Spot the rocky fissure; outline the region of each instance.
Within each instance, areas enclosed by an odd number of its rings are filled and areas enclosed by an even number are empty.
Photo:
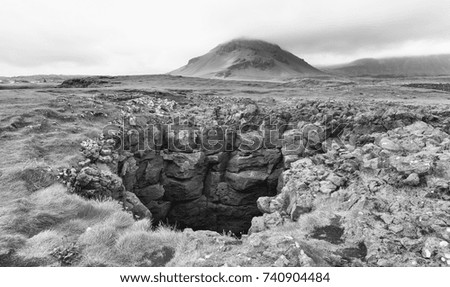
[[[65,180],[77,193],[87,197],[111,197],[120,201],[137,218],[151,218],[154,224],[162,222],[182,228],[203,229],[240,235],[252,245],[263,246],[261,239],[270,232],[293,226],[297,238],[302,238],[303,259],[312,264],[339,266],[387,266],[393,262],[409,265],[447,264],[450,216],[450,179],[448,164],[450,157],[450,122],[447,109],[388,104],[311,101],[294,101],[278,107],[268,100],[256,102],[246,99],[226,99],[218,97],[199,97],[178,102],[145,96],[123,102],[123,118],[113,122],[115,128],[105,130],[101,139],[83,142],[82,151],[85,158],[78,169],[66,170]],[[283,266],[295,266],[298,255],[279,262]]]
[[[275,196],[278,177],[281,172],[281,152],[275,148],[247,153],[239,151],[228,152],[224,151],[208,155],[202,151],[195,151],[191,153],[155,151],[144,151],[136,156],[129,153],[122,163],[122,177],[125,188],[133,192],[152,213],[154,222],[166,222],[176,225],[180,228],[207,229],[221,232],[230,231],[236,234],[245,233],[249,229],[252,218],[261,214],[256,205],[256,200],[262,196]]]

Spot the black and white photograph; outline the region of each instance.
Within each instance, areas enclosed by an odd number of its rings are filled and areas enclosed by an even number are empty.
[[[345,284],[344,279],[338,279],[340,270],[349,274],[383,274],[397,268],[406,279],[420,272],[443,278],[450,261],[450,0],[296,0],[229,1],[15,0],[0,0],[0,286],[14,286],[1,280],[8,273],[35,285],[54,286],[43,278],[23,276],[29,272],[64,272],[75,281],[85,279],[82,272],[113,272],[112,287],[143,283],[161,286],[234,286],[292,286],[300,284]],[[384,276],[366,275],[367,285]],[[180,276],[176,280],[168,274],[176,269]]]

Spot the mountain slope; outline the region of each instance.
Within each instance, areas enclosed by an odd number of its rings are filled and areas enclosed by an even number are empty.
[[[350,63],[325,68],[330,72],[348,75],[351,76],[425,76],[450,75],[450,54],[446,54],[442,55],[421,56],[407,57],[400,57],[376,59],[360,59]]]
[[[252,40],[238,39],[219,45],[204,55],[189,60],[188,64],[168,74],[194,77],[211,78],[243,79],[252,80],[279,80],[289,78],[322,74],[322,72],[308,64],[308,63],[289,52],[282,49],[278,46],[264,41],[256,40]]]

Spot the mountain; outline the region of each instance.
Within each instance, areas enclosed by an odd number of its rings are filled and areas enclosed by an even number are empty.
[[[375,59],[371,58],[365,59],[360,59],[347,64],[333,66],[324,68],[328,71],[334,73],[352,76],[427,76],[450,75],[450,54],[445,54],[441,55],[419,56],[385,58]]]
[[[184,66],[168,74],[192,77],[213,78],[239,79],[248,80],[278,80],[299,77],[319,75],[323,73],[291,53],[282,49],[277,45],[259,40],[236,39],[226,43],[219,45],[204,55],[192,59]]]

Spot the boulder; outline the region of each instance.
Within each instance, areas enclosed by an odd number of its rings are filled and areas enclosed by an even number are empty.
[[[270,206],[271,200],[272,202],[273,197],[259,197],[257,201],[257,206],[259,210],[263,213],[271,213],[274,211],[271,211]]]
[[[159,200],[163,197],[165,192],[164,187],[160,184],[154,184],[156,185],[152,185],[142,188],[133,190],[133,193],[137,195],[140,200],[145,204],[147,204],[151,201]]]
[[[310,124],[303,126],[302,133],[303,137],[302,137],[306,147],[311,148],[309,149],[319,150],[322,148],[322,144],[325,140],[326,138],[326,134],[324,130],[319,126],[311,124]]]
[[[90,167],[85,167],[81,169],[79,173],[75,177],[73,186],[75,193],[88,198],[110,198],[117,199],[121,197],[124,190],[121,178],[114,174],[108,171],[103,171],[95,166]]]
[[[234,190],[241,192],[250,192],[258,188],[265,186],[267,179],[269,175],[262,171],[256,171],[250,170],[248,171],[243,171],[238,173],[226,172],[225,175],[225,179]]]
[[[337,186],[335,185],[331,182],[327,180],[325,181],[320,181],[320,186],[319,191],[325,194],[329,194],[333,192],[337,189]]]
[[[247,154],[239,152],[235,152],[233,156],[230,159],[227,166],[227,170],[231,172],[237,173],[241,171],[247,170],[251,170],[260,169],[264,170],[268,173],[272,172],[273,168],[280,162],[281,158],[281,152],[277,149],[263,149]]]
[[[141,182],[142,182],[146,185],[153,185],[159,182],[161,177],[161,173],[164,166],[163,158],[161,156],[157,155],[152,159],[148,160],[147,163],[143,177],[143,178],[138,179],[140,183]]]

